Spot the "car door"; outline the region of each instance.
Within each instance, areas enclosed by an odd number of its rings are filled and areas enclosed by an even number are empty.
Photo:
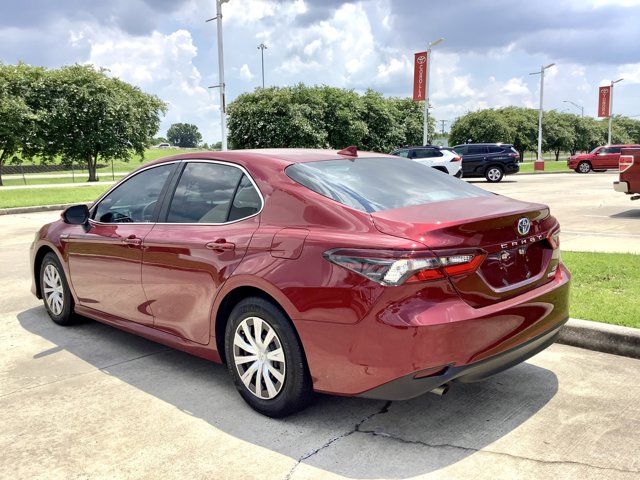
[[[253,234],[259,225],[259,212],[262,207],[262,196],[246,171],[237,165],[213,161],[190,161],[185,163],[181,172],[175,183],[173,195],[168,195],[160,213],[160,220],[145,237],[142,267],[142,282],[154,316],[154,327],[185,339],[202,344],[209,344],[213,301],[220,288],[243,258]]]
[[[487,152],[487,147],[480,145],[467,145],[467,153],[462,157],[463,167],[463,175],[483,175],[484,168]]]
[[[593,169],[596,170],[602,169],[617,168],[617,163],[619,159],[619,153],[616,155],[614,152],[614,147],[602,147],[597,153],[594,158],[592,164]]]
[[[91,218],[87,226],[80,227],[66,238],[70,278],[80,305],[127,320],[151,326],[153,320],[141,282],[142,245],[145,237],[152,229],[159,207],[159,202],[177,164],[171,163],[144,169],[125,180],[101,198],[91,210]]]

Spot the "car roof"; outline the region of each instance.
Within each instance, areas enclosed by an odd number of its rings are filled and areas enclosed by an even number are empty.
[[[218,160],[236,164],[249,168],[257,165],[281,170],[292,164],[326,160],[351,159],[355,157],[339,154],[337,150],[292,148],[284,148],[280,149],[256,149],[194,152],[174,155],[161,158],[142,165],[144,168],[178,160]],[[375,152],[358,151],[358,157],[383,157],[398,158],[391,155]]]
[[[455,147],[468,146],[496,146],[507,147],[511,147],[514,145],[507,143],[499,143],[495,142],[497,143],[475,143],[463,144],[455,145]]]

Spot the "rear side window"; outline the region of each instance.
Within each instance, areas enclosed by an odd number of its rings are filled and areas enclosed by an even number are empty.
[[[442,201],[485,196],[492,194],[465,182],[435,171],[431,167],[409,160],[398,158],[391,158],[369,157],[371,158],[341,159],[294,164],[286,168],[285,172],[290,178],[317,193],[353,208],[366,212],[372,212],[416,205],[424,205]]]
[[[227,221],[233,221],[248,217],[258,213],[261,207],[262,203],[261,199],[256,189],[250,180],[246,175],[243,175],[233,200]]]
[[[241,183],[244,174],[240,169],[232,166],[213,163],[195,162],[187,164],[182,173],[170,205],[167,219],[168,223],[225,223],[230,213],[232,201]]]
[[[454,150],[458,155],[463,155],[467,153],[467,147],[465,146],[457,146],[459,147],[454,147],[453,151]]]
[[[413,158],[417,159],[424,158],[428,158],[441,157],[442,153],[438,150],[434,149],[417,149],[413,151],[412,159]]]
[[[488,149],[489,153],[500,153],[504,151],[504,148],[499,146],[489,146]]]

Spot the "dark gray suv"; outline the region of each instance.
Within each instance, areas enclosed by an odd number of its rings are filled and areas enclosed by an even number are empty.
[[[497,182],[501,181],[504,175],[517,173],[519,170],[518,158],[519,160],[519,153],[511,144],[493,143],[479,143],[475,144],[470,144],[458,145],[452,148],[456,153],[462,157],[462,169],[464,177],[485,177],[488,182]]]

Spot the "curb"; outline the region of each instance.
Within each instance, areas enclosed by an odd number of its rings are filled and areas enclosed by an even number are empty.
[[[69,204],[59,204],[39,206],[33,206],[12,208],[8,208],[0,209],[0,215],[6,215],[28,213],[32,213],[50,211],[63,210],[70,206],[79,204],[77,203],[73,203]]]
[[[561,330],[557,342],[563,344],[596,351],[639,359],[640,359],[640,329],[625,327],[597,322],[574,319],[570,319]]]

